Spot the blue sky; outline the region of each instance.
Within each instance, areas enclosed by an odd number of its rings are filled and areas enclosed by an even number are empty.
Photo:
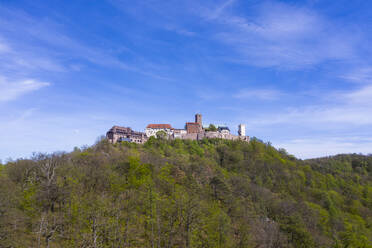
[[[257,137],[302,158],[306,158],[351,152],[372,153],[372,31],[372,5],[369,1],[323,0],[292,1],[232,0],[175,1],[153,0],[129,1],[125,0],[83,1],[0,0],[0,159],[28,157],[34,152],[71,151],[76,146],[91,145],[113,125],[129,126],[136,130],[143,130],[148,123],[168,123],[180,128],[198,112],[202,113],[204,122],[228,124],[235,133],[239,123],[246,123],[248,135]]]

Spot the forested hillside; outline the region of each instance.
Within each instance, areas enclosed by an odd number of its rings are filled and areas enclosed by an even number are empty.
[[[89,148],[77,149],[67,154],[36,155],[31,159],[13,161],[0,166],[0,247],[181,247],[276,247],[346,247],[351,248],[372,247],[372,156],[346,155],[302,161],[290,156],[283,150],[277,150],[269,144],[254,140],[249,143],[216,139],[198,141],[151,139],[144,145],[125,143],[113,145],[103,140]]]

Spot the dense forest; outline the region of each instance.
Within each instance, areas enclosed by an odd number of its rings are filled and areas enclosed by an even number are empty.
[[[254,139],[250,142],[209,139],[198,141],[157,139],[151,137],[145,145],[124,142],[113,145],[103,139],[90,147],[76,148],[70,153],[36,154],[31,159],[21,159],[0,164],[0,247],[148,247],[155,248],[186,247],[253,247],[257,248],[304,247],[363,248],[372,247],[372,156],[351,154],[308,160],[299,160],[282,149],[277,150],[270,144]]]

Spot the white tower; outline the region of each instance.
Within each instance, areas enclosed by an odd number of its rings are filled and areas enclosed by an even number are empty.
[[[246,136],[246,129],[244,128],[246,128],[245,124],[239,124],[238,128],[238,132],[239,136]]]

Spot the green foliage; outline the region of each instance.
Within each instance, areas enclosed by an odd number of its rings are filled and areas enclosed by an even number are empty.
[[[166,139],[167,137],[167,133],[165,131],[161,130],[161,131],[156,132],[156,137],[160,139]]]
[[[37,203],[35,195],[36,194],[37,186],[32,184],[28,184],[24,190],[23,189],[21,200],[19,206],[22,211],[25,211],[23,212],[27,215],[33,216],[32,215],[36,214],[36,209]]]
[[[152,137],[143,145],[124,142],[114,145],[100,139],[93,147],[75,149],[71,154],[40,154],[29,160],[12,161],[0,166],[0,247],[187,247],[314,247],[371,248],[372,224],[372,157],[353,154],[301,161],[290,155],[283,149],[277,150],[270,144],[254,139],[250,142],[210,139],[197,141],[185,140],[169,140],[159,134],[157,138]],[[216,128],[210,125],[209,130]]]
[[[217,131],[217,129],[215,125],[214,124],[210,124],[208,128],[205,129],[205,131]]]
[[[354,248],[371,248],[372,246],[370,241],[364,234],[357,230],[356,230],[354,226],[349,223],[345,223],[345,228],[346,230],[340,233],[340,237],[343,247]]]
[[[306,228],[300,216],[296,215],[295,215],[288,218],[288,222],[284,224],[282,224],[281,229],[288,234],[290,240],[296,248],[307,248],[316,247],[314,243],[313,239],[310,233]]]

